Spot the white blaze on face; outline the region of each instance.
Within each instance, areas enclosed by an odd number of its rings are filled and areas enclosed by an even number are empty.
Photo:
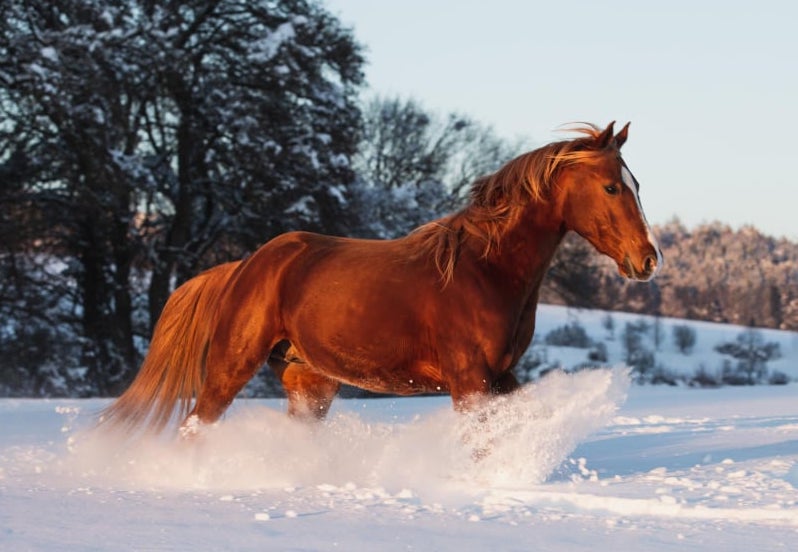
[[[657,271],[662,266],[662,255],[656,239],[653,234],[645,216],[639,197],[638,186],[634,177],[624,162],[621,160],[621,177],[623,182],[631,192],[636,201],[639,213],[642,221],[647,230],[648,240],[655,250],[657,255]]]

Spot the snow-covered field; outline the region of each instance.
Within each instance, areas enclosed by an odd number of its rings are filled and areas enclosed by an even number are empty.
[[[712,550],[794,550],[798,541],[798,385],[705,389],[629,386],[625,369],[607,369],[567,375],[554,373],[497,406],[484,421],[453,414],[447,397],[336,401],[329,422],[317,427],[302,426],[284,417],[282,400],[238,400],[224,420],[192,443],[180,442],[170,435],[126,444],[109,435],[87,432],[94,414],[107,403],[100,400],[0,400],[0,550],[493,550],[620,550],[627,551]]]
[[[592,341],[603,343],[607,350],[607,364],[612,365],[622,363],[626,357],[623,334],[626,325],[644,322],[649,326],[641,344],[653,353],[656,364],[673,373],[688,376],[694,375],[701,367],[710,375],[719,375],[724,361],[737,362],[715,350],[718,345],[735,341],[739,335],[750,329],[742,326],[662,317],[658,320],[652,316],[587,309],[575,309],[554,305],[538,305],[534,350],[544,351],[548,362],[569,369],[587,361],[588,349],[544,345],[545,336],[554,329],[570,323],[576,323],[582,326]],[[765,342],[775,343],[779,346],[780,356],[767,362],[769,372],[779,371],[794,380],[798,380],[798,332],[762,328],[755,330]],[[673,329],[677,326],[687,326],[695,332],[696,344],[686,353],[680,351],[673,339]],[[607,315],[612,319],[615,327],[611,334],[603,325]],[[660,343],[655,345],[653,336],[654,328],[658,323],[660,331]]]

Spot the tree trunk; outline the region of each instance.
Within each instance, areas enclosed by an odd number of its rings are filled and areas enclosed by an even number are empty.
[[[83,343],[81,363],[87,370],[86,377],[101,395],[106,393],[107,372],[109,363],[106,334],[107,321],[104,312],[107,305],[107,287],[103,272],[104,265],[100,242],[97,237],[96,218],[90,215],[83,223],[77,256],[82,267],[79,283],[82,300],[82,320],[84,345]]]
[[[195,153],[192,141],[190,118],[184,111],[177,133],[178,190],[173,202],[175,212],[158,256],[158,261],[153,268],[152,277],[148,294],[149,301],[150,333],[154,330],[155,325],[171,292],[171,281],[177,265],[181,260],[179,252],[184,251],[189,238],[192,218],[192,178],[190,169]]]
[[[130,382],[135,374],[139,359],[134,343],[133,310],[133,304],[131,296],[130,278],[132,255],[128,238],[128,225],[126,219],[122,218],[112,221],[113,229],[111,235],[114,259],[113,284],[113,307],[111,311],[112,322],[110,325],[114,347],[120,358],[119,372],[116,376],[115,381],[110,382],[110,390],[112,394],[116,394],[125,388]]]

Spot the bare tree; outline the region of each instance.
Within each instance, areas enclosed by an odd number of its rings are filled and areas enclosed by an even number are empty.
[[[728,355],[737,360],[736,375],[727,368],[723,377],[728,381],[742,381],[749,385],[765,381],[767,374],[767,362],[781,357],[780,345],[775,342],[765,342],[762,332],[752,328],[748,328],[739,334],[734,342],[723,343],[715,347],[715,350],[723,354]]]
[[[443,116],[430,112],[414,100],[374,97],[365,107],[363,117],[363,132],[354,164],[359,180],[355,193],[355,207],[362,219],[361,228],[354,230],[359,234],[386,238],[404,234],[413,228],[459,207],[470,184],[479,177],[494,171],[518,152],[512,144],[497,137],[490,128],[453,113]]]

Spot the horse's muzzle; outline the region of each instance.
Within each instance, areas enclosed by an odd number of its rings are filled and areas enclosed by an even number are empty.
[[[650,255],[645,256],[640,269],[636,268],[629,255],[625,256],[622,269],[622,273],[629,278],[642,281],[647,281],[651,279],[657,271],[658,263],[658,259],[655,255]]]

